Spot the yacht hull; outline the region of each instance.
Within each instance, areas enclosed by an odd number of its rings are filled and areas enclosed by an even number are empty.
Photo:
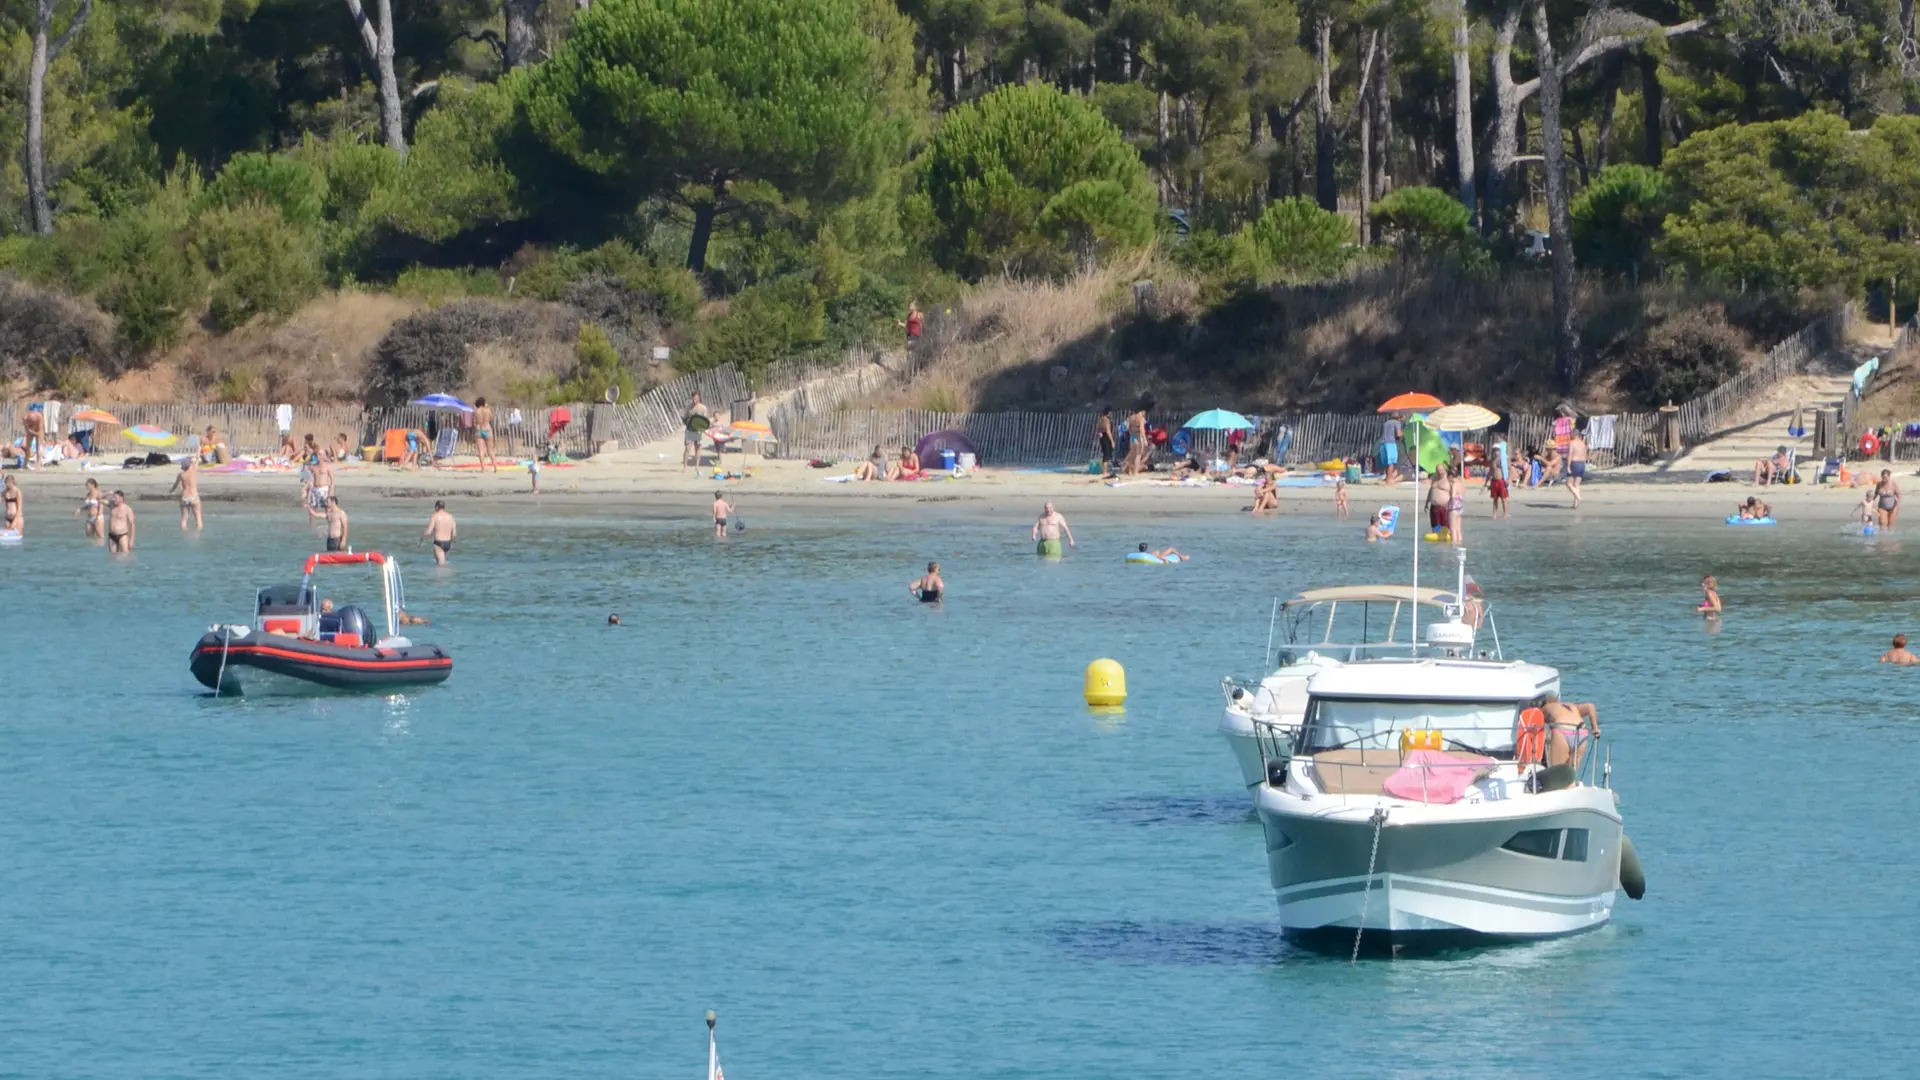
[[[1376,937],[1373,947],[1428,941],[1434,944],[1536,940],[1575,934],[1602,926],[1610,919],[1618,883],[1622,832],[1610,790],[1579,788],[1517,801],[1432,806],[1381,799],[1303,799],[1266,786],[1259,792],[1259,806],[1283,934],[1303,944],[1351,949],[1356,929]],[[1537,850],[1545,835],[1557,836],[1551,857],[1507,848],[1523,832]],[[1387,809],[1375,849],[1374,810]],[[1581,834],[1582,845],[1568,841],[1569,830]]]

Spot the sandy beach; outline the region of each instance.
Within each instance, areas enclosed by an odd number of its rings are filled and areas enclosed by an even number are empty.
[[[378,463],[349,462],[336,467],[337,491],[357,499],[426,500],[498,500],[536,505],[547,500],[608,500],[643,518],[704,517],[717,487],[746,510],[906,515],[931,503],[979,514],[1029,516],[1050,499],[1069,517],[1118,518],[1235,514],[1252,504],[1251,486],[1178,486],[1164,480],[1113,484],[1082,472],[983,468],[962,479],[940,478],[912,482],[836,483],[827,478],[846,474],[852,464],[820,470],[801,462],[725,454],[726,468],[747,477],[716,482],[711,465],[698,472],[681,464],[677,440],[542,469],[540,495],[530,494],[528,470],[521,464],[484,474],[462,456],[450,468],[406,471]],[[1583,518],[1719,521],[1749,494],[1760,494],[1783,523],[1799,520],[1842,522],[1864,492],[1808,483],[1759,489],[1742,482],[1712,483],[1676,478],[1653,467],[1626,467],[1589,474],[1577,513],[1564,486],[1514,490],[1511,509],[1516,518],[1551,515],[1571,521]],[[10,470],[27,494],[29,523],[46,523],[78,504],[86,479],[97,479],[105,490],[123,489],[139,505],[166,500],[175,469],[85,469],[68,462],[34,472]],[[299,473],[243,474],[202,471],[201,490],[213,516],[221,503],[296,502]],[[1375,507],[1393,502],[1411,513],[1418,498],[1410,482],[1391,490],[1374,480],[1348,487],[1356,531]],[[1281,486],[1279,518],[1333,514],[1334,488]],[[1468,523],[1487,520],[1491,505],[1479,481],[1473,482],[1467,502]],[[1899,467],[1895,476],[1916,475]]]

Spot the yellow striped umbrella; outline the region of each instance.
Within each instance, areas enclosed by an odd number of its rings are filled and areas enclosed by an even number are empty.
[[[1499,415],[1483,407],[1473,404],[1461,403],[1442,407],[1434,410],[1425,416],[1423,423],[1432,430],[1443,432],[1470,432],[1491,428],[1500,421]]]

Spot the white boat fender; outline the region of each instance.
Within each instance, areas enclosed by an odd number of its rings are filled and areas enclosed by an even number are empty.
[[[1645,879],[1643,870],[1632,842],[1622,833],[1619,872],[1619,887],[1629,898],[1637,901],[1643,898],[1645,893]]]

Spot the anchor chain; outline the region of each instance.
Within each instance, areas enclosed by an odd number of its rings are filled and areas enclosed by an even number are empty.
[[[1374,812],[1371,819],[1374,828],[1367,872],[1363,888],[1363,900],[1349,965],[1356,965],[1359,953],[1370,900],[1371,883],[1377,863],[1377,855],[1382,831],[1388,815],[1387,807],[1378,807]]]

